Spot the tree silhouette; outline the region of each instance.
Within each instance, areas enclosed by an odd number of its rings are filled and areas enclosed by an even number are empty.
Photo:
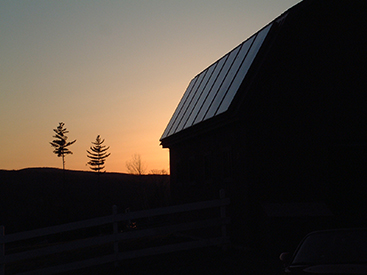
[[[65,155],[69,154],[73,154],[72,153],[67,147],[71,145],[76,142],[76,140],[69,142],[67,142],[68,137],[65,135],[70,132],[65,128],[64,127],[64,123],[60,122],[58,127],[52,130],[57,134],[52,137],[56,139],[49,143],[55,148],[53,152],[59,157],[62,157],[63,169],[64,171],[65,169]]]
[[[147,168],[145,164],[146,163],[143,163],[139,154],[134,154],[136,155],[133,155],[131,160],[126,162],[126,167],[130,174],[141,175],[146,173]]]
[[[89,168],[99,173],[105,168],[104,164],[107,157],[111,155],[106,151],[110,148],[103,145],[104,139],[102,141],[99,134],[94,142],[91,143],[95,145],[90,147],[91,152],[87,150],[88,155],[86,156],[91,159],[87,164],[91,167]]]
[[[150,170],[149,174],[152,175],[168,175],[168,174],[167,170],[163,169],[154,169]]]

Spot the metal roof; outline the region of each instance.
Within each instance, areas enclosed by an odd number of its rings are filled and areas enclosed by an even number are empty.
[[[216,116],[227,111],[231,103],[261,47],[273,23],[272,22],[253,35],[192,79],[176,109],[163,134],[161,140],[179,132],[196,124]]]

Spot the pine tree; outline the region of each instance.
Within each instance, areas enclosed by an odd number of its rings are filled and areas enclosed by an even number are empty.
[[[52,137],[56,139],[49,143],[55,148],[53,152],[59,157],[62,157],[63,169],[64,171],[65,169],[65,155],[69,154],[73,154],[72,153],[67,147],[71,145],[76,142],[76,140],[69,142],[67,142],[68,137],[65,135],[70,132],[65,128],[64,127],[64,123],[60,122],[58,127],[52,130],[57,134]]]
[[[94,142],[91,143],[95,145],[90,147],[91,152],[87,150],[88,155],[86,156],[91,159],[87,164],[90,166],[90,169],[99,173],[105,168],[104,164],[107,157],[111,155],[106,151],[110,148],[103,145],[104,139],[102,141],[99,134]]]

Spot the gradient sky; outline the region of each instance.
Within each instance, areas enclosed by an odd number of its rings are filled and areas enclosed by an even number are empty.
[[[192,78],[300,0],[100,0],[31,0],[0,0],[0,145],[0,169],[20,169],[28,167],[53,167],[62,168],[62,160],[55,155],[49,143],[59,122],[64,122],[71,140],[77,139],[76,143],[69,148],[74,154],[66,156],[66,169],[88,170],[86,151],[98,135],[105,139],[105,145],[109,146],[111,155],[106,162],[106,171],[111,172],[126,172],[126,161],[130,160],[133,154],[139,154],[149,169],[169,169],[169,149],[162,149],[159,140],[186,88]]]

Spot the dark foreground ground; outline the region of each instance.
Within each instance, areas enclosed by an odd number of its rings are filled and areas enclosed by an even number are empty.
[[[74,274],[86,275],[109,274],[113,275],[122,274],[132,274],[136,275],[153,274],[181,275],[192,274],[211,274],[215,275],[228,274],[259,275],[267,274],[277,275],[281,274],[282,265],[277,256],[270,259],[264,257],[263,253],[253,253],[249,251],[240,249],[228,248],[226,251],[219,247],[208,247],[205,248],[176,252],[159,255],[143,257],[121,261],[116,265],[112,263],[74,270],[69,272],[62,272],[57,274],[69,275]],[[5,274],[16,274],[41,268],[48,266],[49,261],[39,260],[25,265],[14,264],[5,267]],[[70,263],[77,261],[79,259],[71,259]],[[79,258],[75,255],[70,258]]]
[[[70,272],[65,274],[109,274],[113,275],[118,274],[132,274],[136,275],[151,274],[164,274],[173,275],[196,274],[236,274],[251,275],[274,274],[280,274],[281,270],[281,263],[275,258],[271,264],[270,261],[261,260],[261,255],[254,254],[247,251],[235,249],[229,249],[225,251],[217,247],[210,247],[201,249],[178,252],[156,256],[147,257],[128,260],[121,262],[118,267],[114,267],[114,263],[106,265]]]
[[[224,249],[218,246],[187,250],[151,256],[142,257],[125,260],[118,262],[117,267],[113,262],[81,269],[75,269],[69,272],[61,272],[56,274],[72,275],[71,274],[89,275],[104,274],[132,274],[136,275],[151,274],[181,274],[246,274],[251,275],[274,274],[272,275],[281,274],[282,265],[277,255],[270,255],[266,251],[254,252],[242,247],[237,247],[232,244]],[[104,255],[109,255],[113,252],[113,248],[110,244],[101,246],[74,250],[64,253],[32,259],[10,264],[5,266],[5,274],[14,274],[46,268],[59,266],[65,264],[72,264],[84,260],[98,258]],[[124,248],[130,251],[140,249],[140,245],[153,245],[155,241],[144,240],[144,242],[124,243],[120,243],[118,251],[123,252]],[[164,245],[161,239],[157,244]],[[159,251],[161,246],[155,247]],[[16,252],[14,247],[12,252]]]
[[[111,214],[113,205],[118,205],[118,213],[128,208],[132,211],[160,207],[169,205],[169,176],[152,175],[141,177],[131,175],[108,173],[102,175],[100,179],[92,172],[74,171],[65,171],[65,176],[60,169],[44,168],[34,168],[15,171],[8,171],[0,170],[0,225],[4,225],[6,234],[10,234],[23,231],[102,216]],[[243,249],[229,249],[225,251],[218,247],[208,247],[210,248],[192,250],[122,261],[116,268],[113,263],[85,269],[75,270],[64,274],[112,274],[131,274],[135,275],[144,274],[246,274],[250,275],[265,274],[279,274],[280,263],[275,256],[270,260],[265,260],[263,253],[252,253]],[[7,266],[5,274],[12,274],[26,271],[28,266],[30,270],[47,266],[47,261],[40,260],[37,262],[32,260],[26,264]],[[86,253],[69,253],[67,257],[73,261],[81,260]],[[99,257],[89,250],[92,257]]]
[[[104,173],[99,176],[94,172],[66,170],[51,168],[28,168],[20,170],[0,170],[0,225],[4,225],[8,234],[30,230],[109,215],[112,213],[112,206],[117,205],[118,212],[122,212],[128,208],[132,211],[167,206],[169,202],[169,175],[147,175],[139,176],[120,173]]]

